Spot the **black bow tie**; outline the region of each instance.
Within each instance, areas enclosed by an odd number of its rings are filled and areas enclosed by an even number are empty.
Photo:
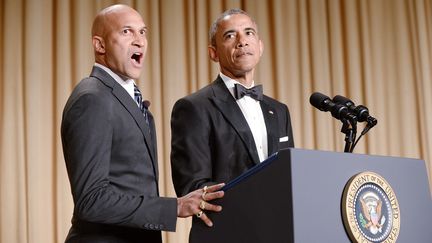
[[[247,95],[256,100],[261,101],[263,96],[263,94],[262,85],[258,85],[248,89],[249,88],[246,88],[240,84],[235,84],[234,94],[236,99],[240,99],[244,96]]]

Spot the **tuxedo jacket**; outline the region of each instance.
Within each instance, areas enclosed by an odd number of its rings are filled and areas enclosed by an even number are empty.
[[[177,101],[174,106],[171,119],[172,140],[171,161],[173,183],[178,196],[183,196],[189,192],[207,185],[224,182],[228,182],[260,162],[253,136],[248,124],[240,108],[224,83],[219,76],[216,80],[207,86],[196,92]],[[265,95],[260,103],[266,125],[268,140],[268,156],[283,148],[294,147],[290,116],[287,106]]]
[[[61,127],[63,150],[74,202],[74,209],[71,229],[65,242],[161,242],[161,230],[174,231],[177,217],[177,202],[175,198],[161,198],[158,194],[158,170],[155,127],[151,114],[149,114],[150,126],[148,126],[141,111],[133,99],[122,86],[115,81],[110,75],[100,68],[94,67],[89,77],[82,80],[73,91],[64,108]]]

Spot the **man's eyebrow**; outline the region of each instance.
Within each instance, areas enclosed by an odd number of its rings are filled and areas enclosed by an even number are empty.
[[[231,30],[233,29],[229,30],[228,30],[223,33],[223,35],[224,37],[229,34],[234,33],[235,33],[235,30]]]
[[[252,31],[256,33],[256,29],[252,27],[248,27],[243,30],[248,31]]]
[[[133,29],[134,27],[130,25],[126,25],[121,28],[123,29]],[[148,27],[146,26],[144,26],[138,29],[143,30],[147,31],[148,29]]]

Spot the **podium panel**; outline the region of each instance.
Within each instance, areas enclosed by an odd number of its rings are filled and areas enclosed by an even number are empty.
[[[432,242],[432,203],[428,180],[424,161],[415,159],[307,150],[290,148],[279,152],[275,158],[252,169],[233,183],[227,183],[225,197],[215,202],[223,206],[221,213],[207,213],[214,223],[214,227],[207,227],[198,219],[194,218],[190,236],[190,243],[232,243],[307,242],[351,242],[345,229],[342,217],[341,207],[343,191],[348,181],[356,174],[367,171],[376,173],[384,177],[391,186],[398,200],[400,216],[400,229],[397,242]]]

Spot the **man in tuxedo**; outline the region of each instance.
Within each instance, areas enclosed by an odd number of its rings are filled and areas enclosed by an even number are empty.
[[[223,184],[197,189],[183,197],[177,198],[159,197],[158,184],[158,170],[155,125],[151,114],[148,110],[148,103],[142,101],[142,97],[134,81],[140,77],[147,46],[147,28],[138,12],[125,5],[113,5],[101,11],[94,20],[92,30],[92,41],[96,62],[89,77],[83,79],[74,89],[64,109],[61,130],[64,155],[74,201],[74,209],[71,228],[65,242],[100,243],[161,242],[161,231],[175,231],[177,217],[186,217],[197,214],[210,227],[212,223],[202,210],[204,202],[206,210],[220,211],[221,207],[204,201],[209,201],[223,196],[223,192],[219,190]]]
[[[282,148],[293,147],[294,143],[289,112],[287,106],[269,97],[262,94],[262,86],[254,86],[254,70],[263,52],[263,44],[259,37],[256,23],[247,13],[239,9],[232,9],[225,12],[215,20],[210,29],[210,44],[207,50],[212,61],[219,62],[220,72],[217,78],[212,83],[192,94],[178,100],[174,106],[171,119],[172,141],[171,161],[173,181],[178,196],[184,195],[201,187],[222,182],[228,182],[268,157]]]

